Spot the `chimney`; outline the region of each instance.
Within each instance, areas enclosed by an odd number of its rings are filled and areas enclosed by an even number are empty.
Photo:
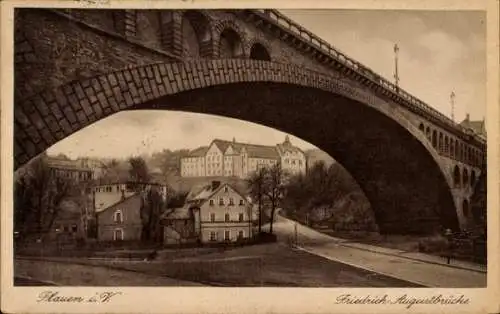
[[[235,143],[235,137],[233,137],[232,142]]]
[[[470,115],[468,112],[466,115],[466,121],[469,121],[470,119]]]
[[[219,187],[221,183],[220,181],[212,181],[211,184],[212,191],[213,191]]]

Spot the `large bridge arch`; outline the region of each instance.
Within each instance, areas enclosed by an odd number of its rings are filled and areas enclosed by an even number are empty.
[[[346,167],[357,181],[370,201],[381,232],[427,232],[441,226],[458,229],[458,218],[450,188],[453,183],[452,176],[439,165],[439,157],[428,138],[400,114],[397,107],[359,89],[338,78],[291,65],[264,61],[234,59],[229,60],[194,61],[188,63],[156,64],[126,69],[80,81],[75,81],[25,100],[15,105],[15,164],[16,168],[61,139],[100,119],[122,110],[157,108],[214,114],[255,122],[293,134],[319,147],[330,154]]]

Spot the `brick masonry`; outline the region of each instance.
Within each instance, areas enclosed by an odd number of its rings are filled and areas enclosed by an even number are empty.
[[[324,57],[309,46],[281,34],[263,24],[247,21],[241,12],[222,10],[199,11],[207,25],[199,43],[200,55],[203,59],[182,63],[183,32],[182,23],[189,22],[182,11],[160,10],[61,10],[22,9],[15,13],[15,168],[19,167],[56,142],[88,125],[116,112],[134,107],[166,96],[210,86],[237,83],[267,82],[310,87],[359,101],[396,121],[422,143],[426,150],[438,164],[457,204],[470,197],[473,184],[465,183],[457,187],[453,179],[455,165],[463,172],[474,173],[479,177],[484,148],[468,143],[466,137],[439,127],[433,119],[424,118],[418,111],[401,105],[402,100],[376,84]],[[208,60],[219,56],[222,32],[229,29],[237,34],[242,53],[225,60]],[[266,48],[273,62],[248,60],[252,46],[258,43]],[[436,142],[432,135],[436,131],[442,141]],[[454,150],[444,143],[453,143]]]

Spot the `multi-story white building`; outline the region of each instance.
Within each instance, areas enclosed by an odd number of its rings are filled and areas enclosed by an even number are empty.
[[[280,162],[282,167],[286,171],[293,174],[306,172],[306,158],[304,152],[291,144],[288,136],[286,136],[285,141],[275,146],[270,146],[242,143],[236,142],[234,138],[232,142],[218,139],[213,140],[210,145],[198,148],[190,152],[189,156],[181,158],[181,176],[186,177],[198,177],[231,176],[244,178],[261,167],[268,167]]]

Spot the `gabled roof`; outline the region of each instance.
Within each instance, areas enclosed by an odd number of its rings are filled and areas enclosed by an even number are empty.
[[[265,158],[272,159],[279,158],[279,155],[277,151],[275,146],[271,146],[252,144],[243,143],[234,141],[229,141],[218,139],[216,139],[211,142],[216,144],[222,152],[226,152],[226,151],[230,146],[239,154],[244,147],[249,157],[258,158]]]
[[[482,135],[486,135],[486,130],[485,121],[483,120],[470,120],[468,114],[467,117],[459,124],[464,127],[472,129],[475,133]]]
[[[99,211],[96,211],[97,214],[100,214],[104,212],[117,207],[118,206],[122,206],[126,203],[138,198],[140,198],[143,196],[139,193],[134,193],[134,194],[129,196],[106,208]]]
[[[217,188],[213,189],[212,190],[212,185],[208,186],[205,187],[200,193],[190,200],[191,201],[197,201],[199,202],[198,206],[200,206],[204,203],[224,187],[226,186],[230,188],[236,193],[246,200],[247,198],[239,191],[231,185],[227,183],[221,183]]]
[[[189,153],[186,157],[203,157],[205,156],[207,152],[209,147],[207,146],[204,146],[194,149],[191,151]],[[184,156],[183,158],[185,158]]]

